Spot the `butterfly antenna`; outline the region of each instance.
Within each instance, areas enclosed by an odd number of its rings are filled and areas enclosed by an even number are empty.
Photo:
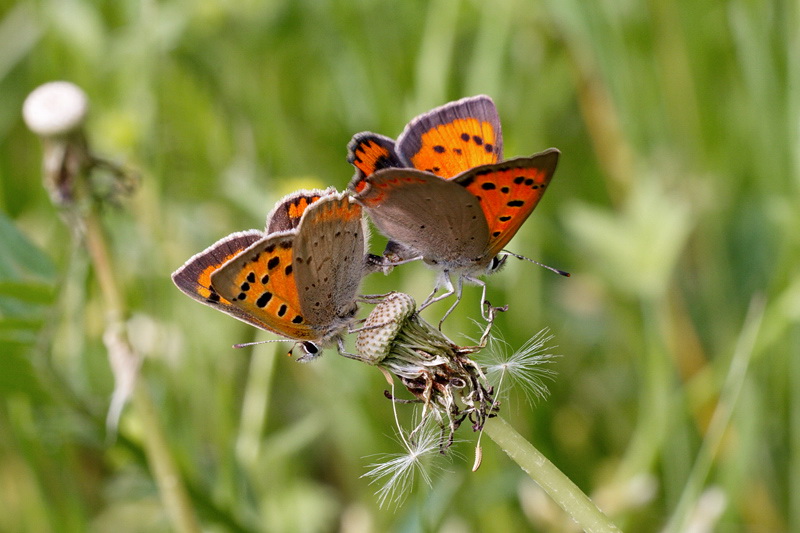
[[[550,266],[529,258],[503,249],[503,253],[514,257],[521,260],[525,260],[565,277],[569,277],[572,275],[570,273]]]
[[[411,258],[401,259],[396,259],[387,258],[389,262],[389,266],[393,267],[396,266],[406,264],[411,262],[418,261],[423,259],[423,255],[419,255]]]
[[[238,344],[233,345],[233,348],[241,348],[268,343],[279,342],[287,342],[282,339],[274,339],[272,340],[267,340],[251,342]]]

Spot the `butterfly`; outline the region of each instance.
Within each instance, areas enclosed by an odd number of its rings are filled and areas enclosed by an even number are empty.
[[[296,341],[306,353],[300,360],[309,360],[319,354],[321,348],[336,343],[343,353],[342,336],[354,321],[358,309],[356,301],[361,279],[369,269],[365,252],[367,235],[360,205],[351,200],[348,195],[330,188],[325,190],[298,191],[281,199],[267,217],[267,232],[255,230],[233,233],[194,256],[171,275],[177,287],[190,297],[256,327]]]
[[[435,288],[420,308],[456,293],[456,301],[443,317],[442,322],[460,301],[464,280],[483,286],[483,302],[487,286],[477,277],[500,270],[509,252],[500,253],[535,208],[553,178],[560,152],[554,148],[526,157],[502,161],[503,144],[499,116],[491,98],[481,95],[452,102],[417,117],[408,124],[396,143],[389,138],[369,132],[356,134],[348,146],[348,161],[356,167],[356,173],[348,187],[357,202],[364,206],[378,229],[391,239],[384,254],[397,262],[418,258],[440,271]],[[447,289],[439,297],[435,296],[440,288]],[[450,275],[456,275],[455,288]]]

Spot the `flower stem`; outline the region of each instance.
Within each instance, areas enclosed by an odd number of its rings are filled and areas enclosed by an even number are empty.
[[[103,337],[115,383],[106,423],[108,435],[115,435],[123,407],[130,397],[141,422],[145,453],[149,467],[159,489],[161,499],[174,531],[181,533],[195,533],[201,530],[179,469],[171,454],[165,434],[146,384],[138,380],[142,357],[131,344],[127,325],[128,307],[118,281],[101,215],[100,197],[92,189],[91,174],[93,167],[101,166],[122,181],[127,173],[116,165],[93,155],[89,148],[83,128],[88,106],[86,94],[78,87],[67,82],[52,82],[39,87],[26,100],[22,113],[29,128],[42,139],[45,183],[55,204],[62,209],[62,215],[76,238],[83,237],[105,305],[105,329]]]
[[[509,457],[514,461],[586,532],[595,533],[620,532],[619,528],[563,473],[505,420],[499,416],[489,420],[484,427],[485,434],[504,450]]]
[[[107,324],[104,340],[109,352],[109,361],[115,371],[115,378],[126,382],[126,388],[132,389],[132,404],[140,419],[143,429],[144,447],[151,472],[159,489],[162,502],[175,530],[184,533],[200,532],[200,528],[180,473],[171,455],[168,444],[148,389],[137,377],[140,358],[130,343],[124,318],[127,314],[123,297],[114,274],[115,271],[97,207],[92,205],[84,219],[86,244],[106,304]]]

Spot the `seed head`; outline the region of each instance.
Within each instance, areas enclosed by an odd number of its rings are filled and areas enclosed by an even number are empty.
[[[452,442],[454,433],[463,421],[469,417],[474,430],[479,431],[487,418],[495,415],[499,407],[492,398],[492,391],[480,366],[468,356],[478,351],[484,346],[462,347],[455,344],[436,328],[419,316],[413,299],[405,293],[392,292],[376,305],[359,334],[356,344],[364,361],[374,365],[397,377],[418,402],[423,404],[422,425],[431,416],[444,429],[449,428],[449,434],[441,443],[443,452]]]

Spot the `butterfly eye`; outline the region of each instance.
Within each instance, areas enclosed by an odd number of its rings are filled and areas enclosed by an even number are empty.
[[[508,256],[506,255],[501,256],[499,255],[493,258],[487,268],[487,274],[491,274],[496,272],[500,270],[504,266]]]
[[[315,343],[311,342],[303,342],[301,345],[302,349],[306,352],[306,354],[311,356],[315,355],[319,353],[319,349]]]

